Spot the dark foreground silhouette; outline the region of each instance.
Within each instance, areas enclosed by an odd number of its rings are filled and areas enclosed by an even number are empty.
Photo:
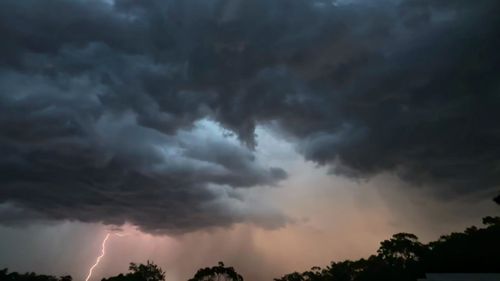
[[[353,261],[347,260],[340,262],[333,262],[324,268],[314,267],[310,270],[301,273],[295,272],[273,280],[278,281],[404,281],[413,281],[424,276],[426,272],[441,273],[500,273],[500,217],[487,217],[483,219],[484,228],[478,228],[474,226],[468,228],[463,232],[449,234],[427,244],[419,242],[417,236],[409,233],[399,233],[394,235],[388,240],[382,241],[376,254],[366,259],[361,259]],[[102,279],[102,281],[165,281],[165,272],[157,265],[149,261],[145,264],[139,264],[131,263],[129,268],[130,272],[112,277]],[[243,281],[243,277],[236,272],[233,267],[225,267],[221,261],[217,266],[200,269],[189,281]],[[30,273],[21,274],[3,269],[0,273],[0,281],[72,281],[70,276],[57,277]]]
[[[138,265],[134,263],[130,263],[129,270],[131,271],[125,275],[121,274],[120,275],[108,278],[103,278],[102,281],[132,281],[139,280],[150,281],[154,281],[165,280],[165,273],[160,267],[153,263],[148,261],[147,264],[140,264]]]
[[[393,235],[391,239],[382,241],[376,255],[371,256],[367,259],[361,259],[354,261],[333,262],[325,268],[314,267],[310,270],[301,273],[295,272],[274,280],[277,281],[397,281],[414,281],[419,278],[423,278],[426,273],[500,273],[500,217],[487,217],[482,220],[486,228],[469,227],[463,232],[443,236],[436,241],[426,244],[420,243],[415,235],[407,233],[400,233]]]

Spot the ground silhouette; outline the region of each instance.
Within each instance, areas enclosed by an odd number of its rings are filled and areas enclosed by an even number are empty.
[[[296,272],[274,279],[274,281],[371,281],[375,280],[396,281],[414,281],[428,273],[500,273],[500,217],[483,217],[483,228],[472,226],[462,231],[442,236],[437,240],[425,244],[420,242],[415,234],[403,233],[394,234],[390,239],[382,241],[376,254],[355,261],[347,260],[339,262],[333,262],[324,268],[314,267],[302,273]],[[130,272],[107,278],[103,278],[102,281],[165,281],[165,272],[157,265],[149,261],[145,264],[131,263],[129,267]],[[227,267],[220,261],[217,266],[199,269],[189,281],[243,281],[243,277],[232,267]],[[0,273],[0,281],[72,281],[71,276],[56,277],[48,275],[38,275],[34,273],[24,273],[10,272],[4,268]],[[497,196],[494,202],[500,203]]]
[[[196,272],[195,276],[187,281],[243,281],[243,277],[235,271],[233,267],[225,267],[223,262],[219,262],[218,266],[204,268],[200,269]]]
[[[6,269],[0,270],[0,281],[72,281],[72,277],[70,276],[64,276],[58,277],[47,275],[38,275],[32,272],[22,274],[15,272],[11,272],[9,273],[8,269],[4,268]]]
[[[382,241],[376,255],[372,255],[368,258],[351,261],[333,262],[325,268],[315,267],[308,271],[291,273],[275,279],[275,281],[365,281],[374,280],[397,281],[414,281],[425,276],[425,273],[500,273],[500,217],[486,217],[482,220],[485,228],[469,227],[465,231],[442,236],[438,240],[425,244],[419,242],[417,236],[407,233],[400,233],[393,235],[391,239]]]
[[[148,261],[146,264],[142,264],[130,263],[129,268],[130,272],[126,274],[120,274],[116,276],[107,278],[103,278],[102,281],[165,281],[165,272],[157,265],[152,262]]]

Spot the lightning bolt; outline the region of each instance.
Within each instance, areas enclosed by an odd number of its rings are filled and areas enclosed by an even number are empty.
[[[97,257],[96,261],[91,267],[85,280],[86,281],[87,281],[91,278],[94,268],[98,266],[101,260],[105,255],[106,254],[105,249],[106,243],[109,238],[111,234],[113,234],[119,237],[124,237],[129,235],[130,234],[114,233],[107,233],[107,234],[102,242],[101,248],[101,252],[100,256]]]
[[[96,261],[92,267],[90,268],[87,276],[85,280],[86,281],[87,281],[91,278],[94,268],[99,264],[100,260],[104,257],[105,253],[105,249],[106,243],[110,236],[110,232],[109,234],[108,232],[104,239],[102,243],[101,250],[101,255],[97,257]]]

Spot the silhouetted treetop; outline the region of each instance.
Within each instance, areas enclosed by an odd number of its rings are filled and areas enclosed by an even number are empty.
[[[219,262],[218,265],[210,268],[206,267],[198,270],[194,276],[188,281],[243,281],[243,277],[235,271],[233,267],[225,267],[223,262]]]
[[[72,281],[72,277],[70,276],[64,276],[58,277],[47,275],[38,275],[32,272],[28,273],[21,274],[16,272],[13,272],[9,273],[7,268],[0,270],[0,281]]]
[[[124,275],[120,274],[116,276],[108,278],[103,278],[102,281],[165,281],[165,272],[158,266],[152,262],[148,261],[146,264],[142,264],[130,263],[129,268],[130,272]]]
[[[399,233],[394,235],[388,240],[382,241],[376,255],[372,255],[367,259],[352,261],[333,262],[328,266],[324,268],[313,267],[310,271],[306,271],[302,273],[295,272],[273,280],[278,281],[372,281],[376,280],[393,281],[415,281],[429,272],[441,273],[445,272],[454,273],[477,273],[481,272],[500,273],[500,217],[486,217],[482,220],[486,228],[469,227],[465,231],[442,236],[436,241],[425,244],[419,242],[416,235],[408,233]]]
[[[381,242],[381,245],[377,252],[382,259],[394,261],[398,260],[402,262],[413,261],[418,261],[425,252],[425,248],[423,244],[419,242],[417,236],[413,234],[407,233],[399,233],[393,235],[391,239],[387,240]]]
[[[404,232],[395,234],[389,239],[381,242],[376,254],[364,259],[333,262],[324,268],[314,267],[302,273],[294,272],[275,279],[275,281],[393,281],[415,281],[419,278],[424,277],[425,273],[500,273],[500,217],[493,217],[489,216],[482,219],[485,227],[481,228],[473,226],[466,229],[462,232],[457,232],[441,236],[438,240],[425,244],[420,242],[416,235]],[[130,263],[129,273],[101,279],[103,281],[165,281],[165,271],[148,260],[146,264]],[[234,267],[227,267],[220,261],[217,266],[199,269],[190,281],[243,281],[243,277],[235,271]],[[0,273],[0,281],[73,281],[70,276],[57,277],[32,273],[21,274],[3,269]]]

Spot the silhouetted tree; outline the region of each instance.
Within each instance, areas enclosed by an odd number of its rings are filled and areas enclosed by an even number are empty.
[[[218,265],[210,268],[199,269],[196,273],[193,278],[189,279],[189,281],[243,281],[243,277],[235,271],[233,267],[225,267],[223,262],[219,262]]]
[[[116,276],[108,278],[103,278],[102,281],[165,281],[165,273],[160,267],[153,263],[147,260],[147,264],[142,264],[130,263],[129,268],[130,272],[126,274],[120,274]]]
[[[500,217],[486,217],[482,220],[486,228],[469,227],[463,232],[442,236],[439,240],[425,244],[420,243],[415,235],[408,233],[400,233],[393,235],[391,239],[382,242],[376,254],[368,258],[355,261],[332,262],[329,266],[323,269],[316,267],[302,273],[295,272],[273,280],[278,281],[372,281],[376,280],[393,281],[415,281],[427,272],[485,272],[500,273],[500,234]]]
[[[479,229],[476,227],[470,227],[461,233],[454,233],[443,236],[437,241],[429,243],[428,247],[430,248],[429,255],[425,262],[425,267],[428,272],[496,272],[500,271],[498,265],[500,262],[500,252],[497,250],[500,249],[500,218],[496,217],[485,217],[482,222],[488,227]]]
[[[417,236],[413,234],[407,233],[399,233],[393,235],[391,239],[382,241],[380,247],[377,252],[380,257],[387,261],[401,263],[403,267],[409,262],[418,261],[421,257],[424,251],[424,246],[418,240]]]
[[[354,261],[333,262],[325,268],[315,267],[301,273],[295,272],[273,280],[278,281],[372,281],[376,280],[393,281],[415,281],[427,272],[449,272],[474,273],[483,272],[500,273],[500,226],[500,217],[489,217],[483,218],[484,228],[470,227],[464,231],[442,236],[436,241],[425,244],[419,242],[416,235],[408,233],[399,233],[394,235],[388,240],[382,241],[376,255],[372,255],[367,259],[361,259]],[[165,272],[155,264],[149,261],[145,264],[130,263],[129,273],[101,279],[103,281],[165,281]],[[216,267],[199,269],[190,281],[243,281],[243,277],[235,271],[233,267],[226,267],[221,261]],[[57,277],[32,273],[21,274],[3,269],[0,273],[0,281],[73,281],[70,276]]]
[[[305,277],[304,276],[304,275],[298,272],[292,272],[294,273],[287,274],[280,278],[274,278],[274,281],[303,281]]]
[[[46,275],[38,275],[32,272],[28,273],[21,274],[16,272],[13,272],[9,273],[7,268],[0,270],[0,281],[72,281],[72,280],[71,276],[63,276],[58,278],[54,276]]]

